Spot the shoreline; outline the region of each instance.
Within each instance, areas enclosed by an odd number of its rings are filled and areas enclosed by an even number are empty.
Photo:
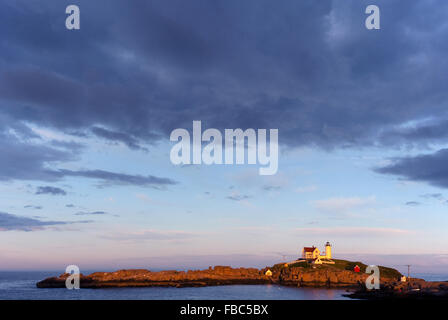
[[[271,284],[288,287],[330,289],[344,289],[348,292],[343,296],[354,299],[365,299],[369,300],[382,299],[448,299],[448,281],[426,281],[422,279],[413,279],[409,282],[400,282],[401,273],[394,269],[383,267],[379,267],[382,272],[380,290],[366,290],[365,282],[369,274],[351,270],[346,266],[351,266],[353,262],[342,260],[337,260],[335,265],[310,266],[301,264],[288,265],[283,263],[262,269],[250,268],[233,268],[226,266],[217,266],[202,270],[174,271],[152,271],[144,269],[133,269],[110,272],[95,272],[88,275],[80,275],[80,288],[100,289],[105,288],[175,287],[176,288],[218,286],[245,285],[266,285]],[[36,288],[65,288],[69,274],[63,274],[57,277],[50,277],[36,283]],[[356,262],[364,268],[364,264]]]
[[[338,269],[332,266],[321,266],[317,268],[298,266],[287,266],[280,264],[269,268],[260,269],[252,268],[233,268],[226,266],[217,266],[202,270],[174,271],[160,271],[154,272],[144,269],[121,270],[113,272],[95,272],[89,275],[80,275],[80,288],[136,287],[197,287],[231,285],[253,285],[274,284],[282,286],[295,287],[353,289],[360,288],[368,275],[343,269]],[[65,288],[65,282],[69,275],[64,273],[58,277],[51,277],[38,282],[36,286],[40,288]]]

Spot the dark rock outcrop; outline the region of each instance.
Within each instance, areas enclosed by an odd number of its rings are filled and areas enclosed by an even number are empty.
[[[308,269],[297,267],[293,267],[289,268],[282,268],[278,276],[280,284],[285,285],[304,287],[357,287],[361,283],[365,282],[368,275],[364,273],[356,273],[352,271],[334,269],[329,267],[325,268]],[[276,272],[273,276],[277,276]]]
[[[408,282],[393,282],[382,285],[379,290],[369,290],[363,285],[356,291],[346,295],[348,297],[358,299],[374,300],[395,299],[407,299],[424,300],[426,299],[435,300],[439,299],[448,300],[448,281],[442,282],[433,282],[420,279],[413,279]]]

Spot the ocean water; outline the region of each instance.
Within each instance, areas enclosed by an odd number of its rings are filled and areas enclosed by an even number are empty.
[[[444,273],[413,273],[415,274],[411,274],[411,278],[413,277],[426,280],[427,281],[448,281],[448,274]],[[406,275],[406,272],[403,273]]]
[[[342,289],[300,288],[288,287],[273,285],[242,285],[188,288],[123,288],[89,289],[72,290],[62,289],[40,289],[36,287],[36,283],[41,280],[62,273],[53,271],[39,272],[16,272],[0,271],[0,300],[125,300],[240,300],[343,300],[348,299],[342,295],[347,292]],[[431,281],[448,281],[448,274],[431,274],[417,273],[412,276]]]
[[[347,291],[336,289],[323,289],[286,287],[274,285],[241,285],[189,288],[123,288],[89,289],[72,290],[62,289],[42,289],[36,288],[36,282],[48,277],[57,275],[61,272],[0,272],[0,300],[105,300],[177,300],[175,299],[184,300],[338,300],[349,299],[342,296]]]

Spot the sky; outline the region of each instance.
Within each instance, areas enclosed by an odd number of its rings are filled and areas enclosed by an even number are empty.
[[[443,0],[426,1],[382,0],[286,0],[279,2],[264,0],[121,1],[115,0],[77,1],[3,0],[0,9],[0,270],[64,270],[67,265],[76,264],[82,269],[153,268],[198,268],[216,264],[259,267],[298,257],[303,246],[322,246],[330,240],[335,257],[351,259],[357,257],[371,264],[386,264],[400,267],[411,262],[419,271],[443,272],[448,269],[448,192],[448,119],[447,2]],[[259,176],[259,165],[174,165],[170,160],[170,132],[181,127],[191,132],[194,120],[201,120],[203,128],[279,129],[279,165],[276,175]],[[381,30],[367,30],[365,8],[374,2],[380,8]],[[80,30],[65,29],[65,8],[72,3],[80,7]]]

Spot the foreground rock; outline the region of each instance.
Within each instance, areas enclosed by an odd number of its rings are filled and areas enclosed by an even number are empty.
[[[364,284],[356,291],[345,296],[357,299],[375,300],[394,299],[392,300],[401,299],[410,299],[423,300],[427,299],[434,300],[441,299],[448,300],[448,281],[442,282],[432,282],[419,279],[414,279],[409,282],[394,282],[386,284],[383,284],[379,290],[367,290]]]

